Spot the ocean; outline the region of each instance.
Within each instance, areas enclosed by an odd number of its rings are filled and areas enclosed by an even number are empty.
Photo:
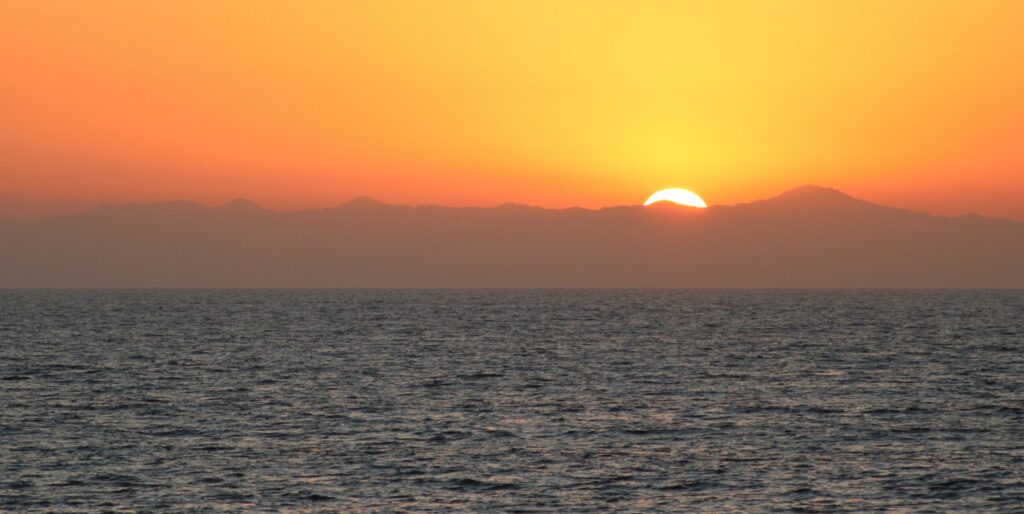
[[[0,291],[0,511],[229,511],[708,512],[1024,511],[1024,291],[461,290],[69,291]]]

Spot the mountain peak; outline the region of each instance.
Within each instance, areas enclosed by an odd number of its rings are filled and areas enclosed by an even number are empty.
[[[512,202],[506,202],[496,207],[502,209],[529,210],[533,210],[538,208],[537,207],[530,205],[520,203]]]
[[[263,207],[249,200],[241,198],[237,198],[230,201],[221,206],[221,208],[236,211],[260,211],[264,210]]]
[[[773,198],[766,200],[771,203],[796,207],[834,207],[867,204],[867,202],[854,198],[834,188],[814,185],[808,185],[795,188],[784,192]]]
[[[823,199],[842,199],[851,200],[853,198],[835,188],[815,185],[806,185],[788,190],[779,195],[778,198]]]
[[[782,212],[799,213],[803,217],[809,210],[822,213],[829,212],[835,213],[868,208],[886,208],[851,196],[834,188],[815,185],[805,185],[784,192],[775,196],[745,204],[739,204],[735,206],[743,208],[760,206],[769,208],[774,212]]]
[[[349,206],[379,206],[386,205],[381,202],[370,197],[371,196],[362,195],[354,198],[348,202],[347,202],[342,205]]]

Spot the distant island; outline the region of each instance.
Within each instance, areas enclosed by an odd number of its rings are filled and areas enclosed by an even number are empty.
[[[578,208],[554,210],[511,204],[490,208],[386,205],[364,197],[328,210],[278,213],[241,199],[219,207],[180,203],[99,207],[89,212],[33,223],[0,225],[0,288],[479,288],[1024,288],[1024,224],[972,215],[949,218],[875,205],[832,189],[808,185],[759,202],[696,209],[672,205],[622,206],[593,210]]]

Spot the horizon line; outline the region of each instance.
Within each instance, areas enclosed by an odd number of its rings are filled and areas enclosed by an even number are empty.
[[[572,206],[564,207],[548,207],[511,201],[487,205],[447,205],[426,203],[422,204],[397,204],[384,202],[365,194],[357,195],[346,201],[328,206],[299,209],[274,209],[244,197],[237,197],[220,204],[210,204],[188,199],[145,202],[126,202],[122,203],[102,202],[86,209],[49,216],[18,220],[14,219],[0,220],[0,224],[12,224],[17,225],[38,223],[78,216],[105,209],[113,209],[178,205],[185,205],[209,209],[220,209],[229,208],[235,205],[252,208],[274,214],[288,214],[305,213],[330,210],[361,203],[385,207],[406,208],[467,209],[495,209],[509,207],[514,207],[556,212],[569,211],[598,212],[611,209],[636,208],[648,209],[700,211],[743,206],[779,199],[788,195],[804,192],[826,194],[878,207],[898,210],[941,218],[954,219],[968,217],[976,217],[994,221],[1005,221],[1024,224],[1024,220],[985,216],[973,211],[957,215],[934,214],[930,212],[877,203],[852,196],[835,187],[808,184],[790,188],[774,195],[743,202],[728,204],[718,204],[708,203],[707,208],[698,208],[662,202],[645,206],[641,201],[635,204],[622,204],[597,207]]]

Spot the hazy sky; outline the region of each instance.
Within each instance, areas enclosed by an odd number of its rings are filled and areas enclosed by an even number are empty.
[[[388,202],[484,205],[513,201],[552,207],[641,203],[655,188],[688,187],[712,203],[733,203],[764,197],[806,183],[834,186],[871,201],[944,214],[973,212],[1024,220],[1024,2],[1008,0],[694,2],[674,1],[256,1],[0,1],[0,219],[32,217],[109,202],[143,202],[180,199],[217,204],[241,196],[278,209],[321,207],[366,194]]]

